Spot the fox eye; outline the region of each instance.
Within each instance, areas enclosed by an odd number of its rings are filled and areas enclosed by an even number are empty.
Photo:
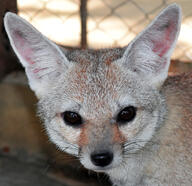
[[[61,115],[66,124],[71,126],[76,127],[80,126],[82,123],[82,119],[80,115],[78,113],[69,111],[66,111],[61,114]]]
[[[132,106],[127,106],[129,107],[126,107],[118,113],[117,118],[117,122],[124,124],[124,123],[132,121],[135,117],[136,115],[136,108]]]

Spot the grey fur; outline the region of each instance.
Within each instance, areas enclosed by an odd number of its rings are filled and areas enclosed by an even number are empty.
[[[190,74],[166,80],[170,61],[170,57],[175,45],[179,31],[181,19],[181,10],[175,3],[167,8],[141,33],[126,47],[121,48],[94,50],[68,50],[60,48],[41,34],[28,23],[21,18],[11,13],[7,13],[5,17],[5,27],[13,48],[25,69],[32,89],[39,99],[38,110],[51,141],[57,145],[60,149],[79,157],[84,167],[99,172],[104,172],[108,174],[114,185],[122,186],[173,185],[192,185],[192,139],[191,134],[183,131],[192,131],[192,127],[190,122],[192,99],[192,78]],[[94,165],[91,161],[90,154],[94,152],[100,152],[104,150],[112,152],[114,156],[112,163],[106,167],[102,168]],[[116,119],[118,113],[125,107],[130,105],[137,108],[137,113],[135,119],[125,125],[118,125]],[[61,113],[68,110],[78,112],[83,118],[83,127],[75,128],[66,124],[61,117]],[[181,106],[173,104],[177,100]],[[182,79],[189,83],[187,87]],[[185,105],[185,111],[181,110]]]

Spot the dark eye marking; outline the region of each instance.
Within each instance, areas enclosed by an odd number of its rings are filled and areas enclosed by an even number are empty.
[[[123,124],[124,124],[131,121],[135,118],[137,109],[133,106],[128,106],[126,107],[119,112],[116,119],[118,123]]]
[[[66,124],[74,127],[78,127],[83,123],[82,120],[81,116],[77,113],[75,112],[70,111],[66,111],[62,113],[61,112],[61,116]]]

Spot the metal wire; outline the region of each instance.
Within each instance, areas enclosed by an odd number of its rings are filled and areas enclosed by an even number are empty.
[[[47,36],[63,45],[75,46],[83,48],[90,47],[94,48],[101,47],[109,47],[124,46],[130,42],[146,25],[150,23],[153,18],[165,7],[174,1],[170,0],[117,0],[55,0],[18,0],[20,14],[27,18],[32,24],[36,25],[37,20],[44,16],[49,16],[50,20],[53,18],[60,20],[60,23],[64,25],[66,24],[65,29],[60,30],[67,30],[70,32],[77,33],[70,36],[68,33],[59,33],[60,29],[55,28],[54,34],[47,34]],[[192,61],[192,35],[190,44],[189,39],[191,38],[179,41],[173,56],[174,59],[178,59],[184,61]],[[183,9],[183,25],[184,30],[188,29],[188,33],[192,32],[192,11],[187,7],[192,7],[192,1],[190,0],[181,1],[177,0]],[[52,2],[63,3],[63,12],[61,7],[50,8]],[[80,8],[74,10],[74,8],[70,9],[70,3]],[[77,26],[74,29],[74,16],[76,16],[77,22],[75,22]],[[56,39],[54,38],[59,35],[63,35],[61,39]],[[24,2],[26,6],[22,6],[22,1]],[[25,3],[29,2],[29,6]],[[70,23],[71,20],[71,25],[65,23]]]

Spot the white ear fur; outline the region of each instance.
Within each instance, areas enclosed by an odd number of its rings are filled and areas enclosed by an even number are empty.
[[[162,11],[146,29],[142,32],[130,43],[125,51],[122,64],[127,67],[132,71],[138,73],[141,77],[146,79],[150,84],[158,88],[161,86],[167,77],[168,73],[168,69],[170,64],[170,58],[176,43],[180,28],[181,20],[181,11],[180,7],[176,4],[172,4]]]
[[[48,86],[52,80],[56,78],[60,75],[62,71],[66,70],[69,63],[67,59],[58,46],[45,37],[30,24],[26,21],[20,17],[13,13],[7,12],[4,18],[4,22],[5,28],[7,33],[12,47],[18,58],[25,69],[29,82],[31,89],[34,90],[37,96],[41,96],[47,92]]]

